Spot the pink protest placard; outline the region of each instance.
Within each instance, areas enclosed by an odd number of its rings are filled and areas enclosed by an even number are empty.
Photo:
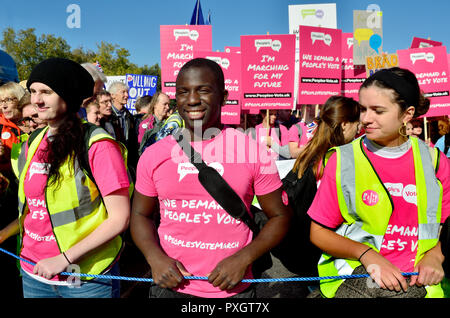
[[[353,62],[353,33],[342,33],[342,69],[341,92],[342,96],[349,97],[359,101],[359,88],[366,78],[366,74],[365,65],[354,65]]]
[[[238,106],[238,108],[234,107],[229,113],[227,120],[227,122],[221,122],[227,124],[231,124],[231,121],[237,122],[238,125],[240,121],[241,93],[240,89],[241,71],[241,55],[238,53],[211,52],[199,51],[195,51],[194,54],[194,58],[206,58],[214,61],[220,65],[223,71],[224,75],[225,84],[225,88],[228,92],[228,96],[227,100],[226,105]],[[237,113],[235,119],[229,119],[231,113]]]
[[[224,48],[224,52],[229,53],[241,53],[241,48],[239,47],[229,46],[225,46]]]
[[[399,66],[410,70],[416,75],[421,89],[431,102],[430,109],[424,117],[432,117],[450,114],[449,74],[447,53],[445,46],[437,46],[439,47],[421,48],[402,50],[398,50]]]
[[[294,97],[295,48],[295,35],[263,35],[241,36],[241,53],[242,69],[241,73],[242,109],[293,109]]]
[[[224,105],[221,110],[221,122],[222,124],[235,125],[239,125],[240,123],[240,116],[241,112],[240,105]]]
[[[192,59],[194,51],[212,51],[212,30],[211,25],[160,25],[161,69],[161,90],[168,95],[171,99],[175,98],[175,86],[176,78],[181,67],[188,61]]]
[[[422,48],[429,47],[442,46],[442,42],[434,41],[432,40],[415,37],[414,37],[411,45],[410,48]]]
[[[299,30],[300,64],[299,79],[298,104],[324,104],[327,99],[331,96],[341,94],[341,62],[342,32],[341,30],[325,28],[305,26],[300,25]]]
[[[450,72],[450,54],[447,54],[447,59],[449,70]]]

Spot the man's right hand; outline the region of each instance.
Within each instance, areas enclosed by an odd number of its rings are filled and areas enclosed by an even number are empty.
[[[157,261],[153,261],[151,265],[152,273],[152,278],[156,284],[163,288],[174,288],[180,285],[183,281],[185,276],[192,276],[192,274],[187,271],[183,265],[183,264],[178,261],[167,256]]]
[[[4,193],[7,189],[9,185],[9,180],[4,175],[0,173],[0,195]]]

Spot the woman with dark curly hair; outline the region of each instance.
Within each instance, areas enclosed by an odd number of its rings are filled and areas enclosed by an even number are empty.
[[[320,186],[308,213],[313,220],[311,224],[311,241],[323,251],[318,266],[319,276],[339,276],[345,274],[369,274],[374,282],[365,278],[321,280],[320,289],[323,296],[329,298],[398,298],[444,297],[444,293],[440,283],[444,276],[443,264],[444,258],[440,240],[440,228],[450,214],[450,169],[448,160],[440,153],[416,137],[406,135],[406,123],[412,119],[423,115],[428,111],[430,103],[422,94],[415,75],[407,69],[392,68],[374,73],[362,85],[359,92],[359,102],[361,106],[360,120],[365,132],[365,136],[345,145],[331,149],[326,156],[326,164]],[[404,277],[403,272],[418,272],[418,276]]]

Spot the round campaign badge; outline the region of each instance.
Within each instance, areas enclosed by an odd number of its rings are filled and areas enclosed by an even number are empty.
[[[284,191],[282,191],[282,196],[281,194],[283,204],[286,206],[288,206],[289,202],[288,196],[286,192]]]
[[[362,195],[362,199],[365,204],[369,206],[373,206],[378,203],[379,197],[377,193],[375,191],[371,190],[365,190]]]
[[[11,133],[9,132],[3,132],[1,136],[1,138],[7,140],[5,139],[9,139],[11,137]]]

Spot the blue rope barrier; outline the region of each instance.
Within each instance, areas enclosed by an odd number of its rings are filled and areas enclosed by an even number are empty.
[[[297,277],[275,278],[244,279],[240,282],[245,283],[254,283],[277,282],[311,281],[327,280],[336,279],[343,279],[366,278],[371,276],[368,274],[353,274],[351,275],[330,276],[314,277]],[[67,276],[75,276],[82,277],[99,278],[106,279],[121,280],[143,282],[153,282],[153,279],[149,278],[132,277],[109,275],[99,275],[79,273],[62,272],[58,275]],[[34,266],[36,264],[20,257],[0,247],[0,251],[13,257],[19,260],[27,263]],[[190,280],[208,280],[208,277],[204,276],[186,276],[183,278]],[[418,272],[405,272],[401,274],[406,277],[411,276],[418,275]]]

